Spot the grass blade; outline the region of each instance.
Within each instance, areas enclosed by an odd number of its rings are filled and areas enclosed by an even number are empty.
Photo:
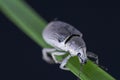
[[[51,47],[45,43],[43,39],[41,34],[43,29],[44,29],[45,25],[46,27],[47,22],[37,14],[36,14],[34,10],[27,5],[23,0],[0,0],[0,8],[3,13],[12,21],[23,31],[32,39],[39,45],[43,47]],[[116,79],[111,76],[106,72],[100,68],[95,64],[93,63],[89,60],[87,64],[84,65],[82,70],[80,71],[80,67],[79,62],[77,58],[78,57],[75,57],[71,58],[68,62],[67,67],[70,68],[70,71],[82,80],[114,80]],[[64,56],[56,56],[56,58],[60,60],[64,58]],[[80,72],[80,76],[79,75]]]
[[[40,46],[45,47],[44,43],[45,45],[45,43],[43,39],[42,40],[42,36],[41,33],[44,28],[45,25],[47,24],[45,20],[43,20],[43,18],[39,16],[37,16],[39,15],[35,13],[33,9],[29,7],[26,3],[23,2],[23,0],[0,0],[0,4],[2,12],[5,12],[3,13],[7,15],[7,18],[8,16],[11,20],[12,21],[18,26],[16,27],[18,27],[23,30],[26,34],[39,44]],[[46,46],[48,46],[47,44]]]

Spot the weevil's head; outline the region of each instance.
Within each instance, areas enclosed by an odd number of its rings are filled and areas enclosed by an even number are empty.
[[[72,56],[78,56],[79,59],[82,64],[83,62],[83,64],[87,62],[86,48],[86,46],[84,40],[80,37],[75,37],[71,38],[66,44],[66,48],[67,46],[68,50]]]

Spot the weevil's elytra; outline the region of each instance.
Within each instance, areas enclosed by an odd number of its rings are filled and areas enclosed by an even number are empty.
[[[60,68],[65,70],[69,70],[66,68],[65,67],[65,66],[70,57],[74,56],[78,56],[79,59],[82,64],[83,62],[83,64],[87,62],[87,56],[89,56],[89,54],[86,54],[86,46],[84,41],[82,37],[82,33],[71,25],[61,21],[53,21],[49,23],[43,31],[43,34],[42,34],[45,41],[49,44],[55,48],[51,49],[47,48],[43,49],[43,59],[48,62],[50,63],[53,62],[54,59],[54,61],[57,63],[61,63]],[[64,55],[66,51],[67,51],[71,54],[69,55],[61,62],[60,62],[55,59],[55,55]],[[52,55],[53,60],[50,57],[46,54],[50,54]],[[57,51],[55,50],[59,50],[59,52]],[[65,51],[65,52],[61,52],[61,51]]]
[[[54,22],[50,22],[43,32],[43,37],[47,43],[53,46],[54,47],[59,47],[58,43],[59,45],[62,41],[63,42],[73,34],[80,35],[81,37],[82,33],[80,32],[72,26],[66,23],[59,21],[52,21]],[[60,47],[61,49],[61,44]]]

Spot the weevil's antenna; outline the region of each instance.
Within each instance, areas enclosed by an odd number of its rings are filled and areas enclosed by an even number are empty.
[[[58,18],[54,18],[53,22],[54,21],[58,21]]]

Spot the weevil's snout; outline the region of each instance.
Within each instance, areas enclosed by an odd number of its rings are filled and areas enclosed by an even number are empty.
[[[86,48],[81,48],[79,51],[79,53],[77,55],[81,63],[84,64],[87,62],[87,57],[86,52]]]

